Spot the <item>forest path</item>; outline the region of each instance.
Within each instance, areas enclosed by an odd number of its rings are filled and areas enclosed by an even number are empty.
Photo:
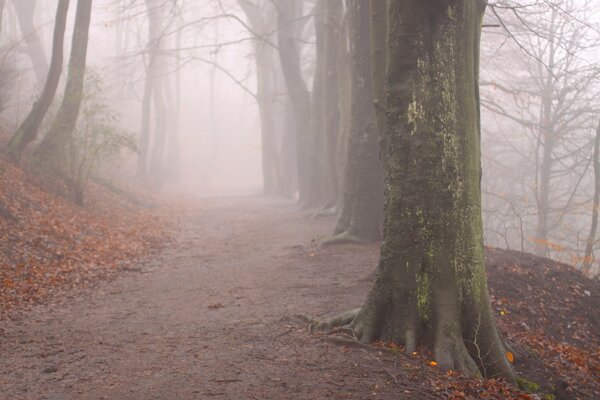
[[[367,274],[373,267],[378,253],[377,245],[316,249],[311,243],[316,237],[325,235],[331,230],[332,218],[310,219],[298,212],[293,204],[268,199],[238,197],[197,200],[195,205],[178,216],[181,227],[178,239],[154,261],[140,266],[142,272],[129,272],[112,282],[102,284],[87,295],[67,300],[55,307],[38,307],[20,321],[4,323],[0,340],[0,399],[277,399],[366,398],[377,399],[398,398],[398,383],[403,380],[393,358],[327,344],[314,335],[307,334],[301,323],[289,321],[294,314],[330,315],[363,302],[369,284],[355,279]]]

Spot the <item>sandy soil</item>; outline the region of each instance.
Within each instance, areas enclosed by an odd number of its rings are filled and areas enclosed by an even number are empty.
[[[360,279],[373,269],[378,253],[378,245],[315,249],[315,241],[329,233],[333,222],[331,217],[310,219],[295,210],[295,205],[274,200],[238,197],[200,200],[182,216],[179,240],[154,260],[112,282],[100,285],[83,296],[76,296],[53,305],[38,307],[17,321],[5,321],[0,332],[0,399],[342,399],[434,398],[424,382],[415,382],[409,369],[402,368],[396,356],[330,344],[307,332],[306,326],[293,317],[302,312],[320,317],[360,305],[370,284]]]

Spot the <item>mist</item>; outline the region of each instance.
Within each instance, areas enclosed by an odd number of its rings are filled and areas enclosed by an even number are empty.
[[[0,351],[3,355],[0,398],[280,399],[285,398],[596,398],[600,393],[596,378],[598,331],[600,167],[600,12],[592,0],[431,0],[428,4],[413,0],[0,0]]]

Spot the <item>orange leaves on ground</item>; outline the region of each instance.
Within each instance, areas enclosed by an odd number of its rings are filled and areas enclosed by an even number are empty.
[[[506,357],[509,362],[512,363],[514,362],[514,356],[512,352],[506,352]]]
[[[59,290],[79,287],[96,278],[106,278],[114,274],[114,270],[151,255],[153,249],[168,241],[169,233],[161,209],[145,209],[91,184],[87,207],[82,208],[61,197],[51,194],[43,189],[24,171],[0,158],[0,266],[0,317],[6,316],[8,310],[28,304],[40,303]]]

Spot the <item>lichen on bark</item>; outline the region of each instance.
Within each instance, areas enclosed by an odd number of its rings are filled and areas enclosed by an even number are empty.
[[[504,343],[498,332],[490,306],[484,267],[480,182],[481,170],[478,72],[479,44],[482,17],[486,4],[485,0],[432,0],[425,4],[416,0],[408,0],[389,4],[388,55],[386,86],[387,129],[386,133],[384,234],[376,280],[363,306],[348,325],[359,341],[388,340],[404,344],[408,352],[412,352],[420,342],[433,348],[436,360],[443,368],[460,370],[471,375],[500,376],[514,383],[516,375],[506,357]]]

